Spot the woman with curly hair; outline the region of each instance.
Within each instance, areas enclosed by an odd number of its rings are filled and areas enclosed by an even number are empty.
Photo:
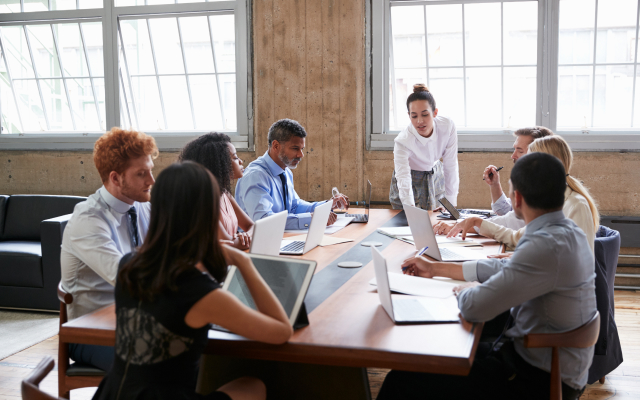
[[[222,193],[220,204],[220,239],[232,241],[234,246],[240,249],[249,249],[251,238],[250,232],[255,224],[238,205],[230,191],[231,180],[242,178],[244,169],[242,160],[237,156],[236,150],[227,134],[212,132],[194,139],[184,147],[179,157],[180,163],[187,160],[196,162],[207,168],[215,177]],[[237,232],[239,227],[244,232]]]

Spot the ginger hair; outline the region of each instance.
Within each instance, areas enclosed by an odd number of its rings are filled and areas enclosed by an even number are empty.
[[[103,183],[107,182],[112,171],[123,174],[129,164],[130,160],[145,156],[151,156],[153,160],[158,157],[159,152],[153,137],[141,132],[130,130],[123,130],[118,127],[114,127],[98,139],[94,146],[93,157],[94,163],[99,173]]]

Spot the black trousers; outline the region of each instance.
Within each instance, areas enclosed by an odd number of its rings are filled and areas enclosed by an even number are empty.
[[[458,376],[420,373],[400,371],[391,371],[387,376],[376,400],[403,399],[451,399],[533,400],[548,399],[550,394],[550,374],[529,364],[516,353],[513,342],[509,341],[502,346],[499,351],[490,353],[487,357],[475,360],[468,376]],[[573,389],[563,383],[563,400],[573,400],[579,398],[584,389],[580,390]]]

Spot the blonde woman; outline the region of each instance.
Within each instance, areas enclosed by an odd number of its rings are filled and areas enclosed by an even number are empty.
[[[595,234],[599,226],[599,213],[595,202],[589,193],[588,189],[582,185],[580,181],[570,175],[573,158],[572,152],[567,142],[561,136],[548,136],[534,140],[529,146],[529,153],[540,152],[551,154],[561,160],[567,172],[567,186],[563,211],[566,217],[572,219],[585,233],[592,251],[594,247]],[[482,235],[506,244],[511,247],[515,247],[525,231],[526,227],[518,230],[513,230],[473,216],[464,220],[454,226],[447,236],[452,237],[461,232],[464,238],[468,232],[474,231],[474,227],[479,228],[478,232]]]

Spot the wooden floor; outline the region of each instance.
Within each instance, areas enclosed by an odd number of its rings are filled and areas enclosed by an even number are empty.
[[[640,399],[640,292],[624,291],[615,291],[616,307],[616,320],[623,348],[624,362],[619,368],[607,376],[607,382],[603,385],[597,383],[588,387],[583,396],[582,400],[627,399]],[[58,340],[56,336],[39,344],[0,361],[0,400],[15,400],[20,398],[20,383],[22,379],[32,372],[34,367],[43,357],[50,355],[57,361],[57,354]],[[387,371],[373,368],[369,373],[372,395],[373,400],[377,395],[381,384]],[[49,394],[57,395],[57,369],[54,369],[41,384],[41,388]],[[95,387],[71,391],[71,399],[76,400],[91,399],[95,391]]]

